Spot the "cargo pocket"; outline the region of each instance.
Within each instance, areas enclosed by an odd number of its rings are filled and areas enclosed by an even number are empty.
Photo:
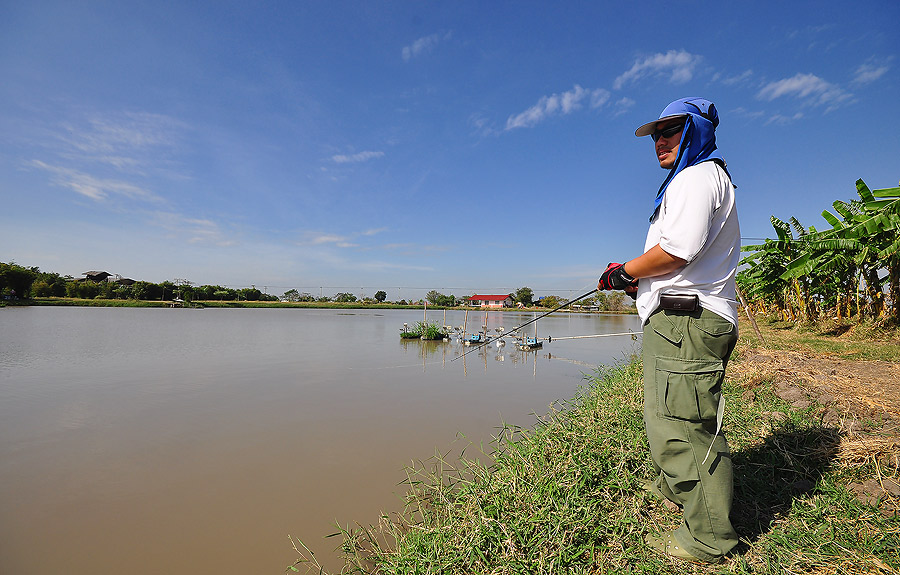
[[[657,312],[651,319],[650,325],[656,333],[673,345],[679,346],[684,338],[684,332],[663,312]]]
[[[657,379],[657,405],[658,415],[662,417],[698,422],[716,420],[721,396],[721,388],[724,377],[723,363],[719,360],[690,360],[666,357],[657,357],[655,374]]]

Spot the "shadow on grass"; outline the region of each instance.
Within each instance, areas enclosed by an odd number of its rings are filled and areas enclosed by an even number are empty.
[[[772,521],[789,513],[794,500],[813,490],[820,479],[830,468],[837,454],[840,438],[840,430],[834,427],[820,427],[800,428],[789,424],[771,433],[760,445],[731,454],[734,467],[734,503],[731,517],[734,527],[742,537],[752,542],[771,529]]]

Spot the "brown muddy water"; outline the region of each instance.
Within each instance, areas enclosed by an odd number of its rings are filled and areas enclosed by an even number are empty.
[[[468,348],[457,342],[400,341],[399,330],[424,318],[422,311],[384,310],[51,308],[0,308],[0,574],[16,575],[48,574],[280,573],[297,558],[287,535],[303,540],[328,570],[340,570],[334,525],[376,524],[379,514],[400,509],[405,467],[440,452],[457,455],[470,444],[488,446],[502,422],[530,427],[553,401],[571,399],[595,365],[616,363],[640,347],[640,338],[616,337],[553,341],[535,353],[488,346],[451,362]],[[638,317],[558,313],[538,321],[538,335],[555,337],[639,331]],[[513,327],[534,317],[532,313],[494,312],[486,315],[489,329]],[[433,311],[427,320],[461,327],[465,313]],[[485,322],[484,312],[469,312],[469,331]]]

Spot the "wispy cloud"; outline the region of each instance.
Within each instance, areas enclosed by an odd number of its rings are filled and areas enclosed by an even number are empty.
[[[401,52],[403,60],[407,62],[414,58],[422,55],[430,51],[441,42],[449,40],[452,36],[452,32],[448,32],[442,35],[434,34],[419,38],[409,45],[404,47]]]
[[[150,190],[152,178],[161,174],[171,177],[179,177],[172,168],[175,149],[185,128],[179,121],[163,115],[137,112],[118,112],[106,113],[94,112],[83,114],[69,114],[65,120],[57,123],[48,131],[49,136],[39,142],[37,157],[26,162],[26,166],[50,174],[50,182],[99,203],[119,199],[161,202],[163,198]]]
[[[351,269],[356,269],[373,272],[408,271],[433,271],[435,267],[419,265],[372,260],[358,262],[352,262],[349,267]]]
[[[160,200],[154,194],[132,183],[117,179],[107,178],[99,178],[77,170],[49,164],[39,160],[32,160],[29,165],[52,174],[52,182],[56,185],[73,190],[77,193],[96,201],[102,201],[107,199],[111,196],[123,196],[135,199],[141,199],[149,201],[155,201]]]
[[[339,248],[359,248],[363,246],[356,241],[360,238],[370,237],[376,235],[385,229],[372,229],[361,232],[356,232],[348,235],[314,231],[308,231],[303,233],[301,238],[297,243],[302,246],[325,247],[333,246]]]
[[[731,86],[745,83],[752,78],[754,74],[752,70],[747,70],[742,73],[722,78],[714,78],[714,80],[719,79],[723,85]]]
[[[852,98],[852,94],[847,92],[836,85],[830,83],[815,75],[799,73],[792,77],[772,82],[764,86],[757,94],[757,99],[770,101],[783,97],[791,97],[801,100],[810,105],[826,105],[831,109]]]
[[[470,134],[481,137],[494,137],[499,135],[503,132],[503,128],[498,128],[496,122],[495,122],[479,112],[471,114],[468,120],[468,123],[471,129]]]
[[[332,161],[339,164],[350,163],[358,163],[367,161],[376,158],[384,157],[384,152],[378,151],[364,151],[350,155],[335,155],[331,157]]]
[[[572,90],[559,94],[541,97],[538,102],[523,112],[509,117],[506,123],[506,130],[533,126],[552,116],[565,115],[582,108],[586,101],[592,109],[603,106],[608,100],[610,95],[608,91],[603,89],[588,90],[576,84]]]
[[[619,116],[628,112],[633,108],[636,103],[633,99],[627,97],[623,97],[615,103],[615,116]]]
[[[875,81],[881,78],[890,68],[891,57],[889,59],[878,62],[871,60],[859,66],[855,72],[853,82],[856,85],[864,85]]]
[[[623,88],[626,84],[635,82],[642,78],[650,76],[667,76],[672,83],[679,84],[692,80],[694,70],[701,60],[701,57],[682,50],[671,50],[665,53],[659,53],[637,60],[630,69],[615,79],[613,86],[617,90]]]
[[[178,213],[165,211],[157,211],[149,215],[149,220],[153,225],[163,228],[173,237],[188,244],[203,245],[210,245],[222,247],[235,245],[237,243],[231,234],[225,232],[218,223],[210,219],[189,217]]]
[[[59,153],[64,156],[109,165],[121,171],[136,171],[143,167],[157,165],[169,155],[179,139],[184,127],[180,122],[167,116],[143,112],[121,112],[105,114],[93,113],[81,123],[66,122],[61,125],[62,131],[57,137],[67,146]]]
[[[346,243],[347,241],[347,237],[335,234],[317,233],[312,232],[307,234],[307,236],[302,243],[313,245],[337,244]]]
[[[773,124],[780,125],[785,125],[793,123],[803,118],[803,112],[798,112],[791,116],[787,116],[780,114],[775,114],[768,117],[764,123],[764,125],[769,125]]]

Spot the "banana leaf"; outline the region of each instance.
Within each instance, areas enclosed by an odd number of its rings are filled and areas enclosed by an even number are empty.
[[[864,202],[868,202],[874,200],[874,196],[868,187],[861,178],[856,182],[857,192]]]
[[[881,198],[896,197],[900,197],[900,187],[896,187],[894,188],[888,188],[875,190],[871,192],[874,197]]]

